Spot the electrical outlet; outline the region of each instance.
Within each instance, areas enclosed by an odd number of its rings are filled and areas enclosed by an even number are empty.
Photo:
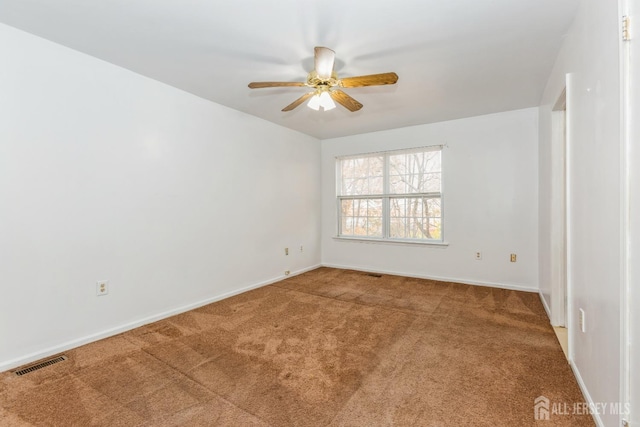
[[[300,245],[300,252],[303,252],[303,245]]]
[[[285,270],[284,273],[287,277],[290,273],[290,270]]]
[[[511,254],[510,257],[510,261],[512,262],[516,262],[517,258],[517,255],[515,254]]]
[[[579,311],[579,328],[582,333],[584,333],[586,332],[585,317],[585,312],[584,310],[580,308]]]
[[[286,255],[288,256],[289,254],[289,248],[284,248],[285,254]]]
[[[101,296],[108,295],[109,291],[109,282],[107,281],[98,281],[96,284],[96,294],[97,296]]]
[[[478,251],[478,252],[475,253],[475,259],[477,260],[481,260],[482,258],[482,253]]]

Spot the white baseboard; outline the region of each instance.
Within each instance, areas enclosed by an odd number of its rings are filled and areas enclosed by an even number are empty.
[[[6,361],[0,362],[0,373],[45,358],[49,357],[74,348],[122,333],[135,328],[201,307],[230,297],[280,281],[289,277],[295,276],[322,267],[318,264],[303,269],[292,272],[287,276],[283,275],[241,288],[169,310],[150,316],[143,318],[106,330],[93,334],[72,340],[59,345],[40,350],[18,358]]]
[[[539,288],[528,286],[529,285],[512,284],[478,281],[473,280],[449,277],[443,277],[409,273],[378,269],[367,267],[342,265],[327,263],[322,263],[323,267],[354,270],[380,274],[385,274],[409,277],[416,278],[458,283],[471,285],[482,286],[529,292],[539,293]]]
[[[540,290],[539,294],[542,304],[549,319],[551,324],[551,313],[550,308],[547,303],[544,297],[542,292]]]
[[[594,402],[583,380],[579,370],[572,360],[569,360],[569,363],[579,386],[584,397],[587,403],[591,407],[595,407]],[[593,411],[592,416],[594,421],[598,427],[604,427],[604,424],[601,418],[599,413]]]

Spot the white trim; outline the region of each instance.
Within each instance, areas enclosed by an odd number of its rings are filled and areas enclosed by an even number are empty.
[[[567,109],[559,111],[555,110],[551,112],[551,188],[549,193],[551,204],[550,215],[551,219],[550,232],[550,240],[551,246],[549,260],[551,277],[550,278],[550,297],[551,321],[552,325],[566,327],[566,302],[567,298],[566,263],[566,202],[567,198],[566,185],[566,123]],[[566,85],[557,103],[566,106]]]
[[[545,299],[543,294],[540,290],[539,295],[541,301],[546,313],[549,318],[549,319],[551,323],[551,312],[550,308],[547,303],[546,299]]]
[[[395,239],[373,238],[359,237],[337,236],[333,236],[331,237],[337,241],[349,241],[359,243],[370,243],[379,244],[377,243],[390,244],[409,245],[446,247],[450,244],[448,242],[427,240],[409,240]]]
[[[592,398],[587,389],[586,385],[583,380],[579,370],[573,361],[574,360],[569,360],[569,364],[571,368],[587,404],[591,407],[595,407],[595,403]],[[598,414],[596,410],[592,412],[592,417],[594,421],[598,427],[604,427],[605,425],[602,420],[599,413]]]
[[[538,293],[539,288],[520,284],[509,284],[490,282],[478,281],[474,280],[457,278],[434,276],[378,269],[364,266],[352,266],[327,263],[322,263],[322,267],[327,267],[341,269],[355,270],[365,272],[401,276],[415,278],[458,283],[470,285],[490,287],[504,289]]]
[[[282,275],[232,291],[221,294],[176,308],[120,325],[110,329],[66,342],[62,344],[51,347],[14,359],[0,363],[0,373],[65,351],[93,342],[119,334],[136,328],[154,322],[198,308],[245,292],[275,283],[290,277],[298,275],[321,267],[320,263],[312,266],[293,272],[286,276]]]
[[[573,186],[571,177],[573,172],[572,156],[573,138],[573,113],[574,109],[572,104],[573,96],[573,74],[568,72],[565,76],[566,99],[565,130],[565,192],[565,221],[566,245],[565,249],[566,253],[565,271],[567,303],[566,310],[566,326],[568,330],[568,360],[574,361],[574,338],[576,330],[573,302],[573,250],[572,240],[573,232],[572,220],[573,216],[572,191]]]

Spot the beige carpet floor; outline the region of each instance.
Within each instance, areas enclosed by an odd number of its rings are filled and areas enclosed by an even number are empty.
[[[0,426],[15,426],[462,426],[595,425],[589,416],[551,414],[550,421],[534,420],[534,398],[543,395],[553,404],[572,406],[583,399],[537,294],[385,275],[379,277],[356,271],[322,268],[66,352],[68,360],[19,377],[10,372],[0,374]]]

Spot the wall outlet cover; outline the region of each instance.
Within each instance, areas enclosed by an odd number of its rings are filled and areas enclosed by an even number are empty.
[[[99,296],[103,296],[108,295],[109,291],[109,283],[110,282],[102,280],[104,281],[100,281],[96,282],[96,295]]]

